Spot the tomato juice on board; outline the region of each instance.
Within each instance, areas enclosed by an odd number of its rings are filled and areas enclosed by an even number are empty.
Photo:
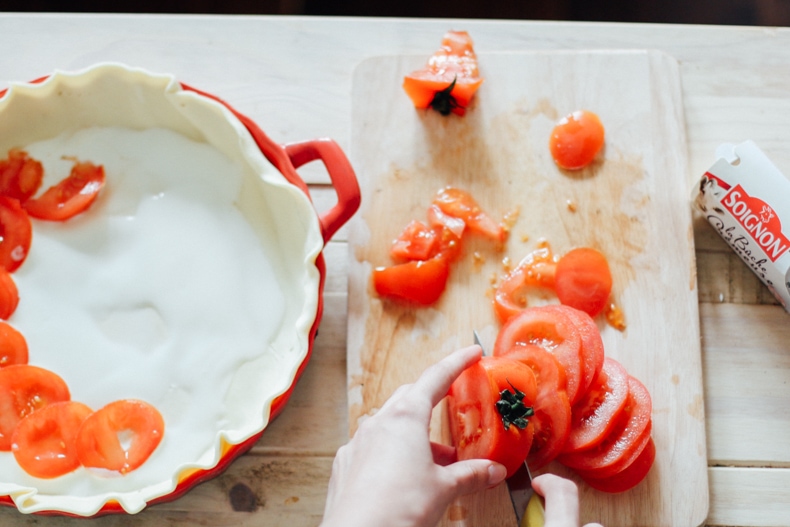
[[[717,149],[717,162],[702,176],[694,193],[694,204],[719,234],[773,293],[786,310],[790,311],[790,198],[790,182],[753,142],[749,141],[737,145],[725,144]]]

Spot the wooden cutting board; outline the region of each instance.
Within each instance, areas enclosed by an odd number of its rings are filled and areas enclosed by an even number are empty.
[[[492,281],[503,273],[503,261],[518,262],[544,238],[558,254],[580,245],[597,247],[607,255],[614,274],[613,298],[626,316],[627,330],[618,332],[599,318],[606,354],[618,360],[648,387],[653,399],[653,436],[657,449],[656,463],[644,482],[630,491],[615,495],[600,493],[579,482],[582,523],[596,521],[610,527],[701,525],[708,512],[707,464],[694,250],[689,199],[694,178],[689,177],[678,65],[672,57],[653,51],[590,51],[480,54],[480,69],[485,81],[465,118],[415,110],[401,88],[402,76],[424,64],[426,56],[375,57],[362,63],[354,74],[351,158],[362,185],[362,207],[350,228],[349,328],[348,355],[350,434],[355,431],[360,419],[375,412],[399,385],[414,381],[425,368],[457,348],[472,344],[473,327],[490,347],[499,328],[491,306]],[[483,208],[498,218],[518,209],[518,219],[504,250],[483,240],[469,239],[462,259],[452,267],[448,288],[437,304],[428,308],[416,308],[377,298],[369,282],[372,267],[390,264],[389,243],[411,219],[423,219],[435,191],[449,184],[471,191]],[[578,173],[561,172],[554,164],[546,147],[552,126],[561,116],[583,107],[599,114],[607,133],[604,159]],[[449,508],[442,525],[512,526],[513,513],[504,484],[480,495],[463,498]],[[433,413],[432,438],[448,442],[442,406]],[[546,469],[579,480],[556,462]],[[557,302],[547,293],[531,299],[533,303]]]

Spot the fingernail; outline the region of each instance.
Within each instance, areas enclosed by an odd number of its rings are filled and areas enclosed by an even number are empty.
[[[503,465],[496,463],[492,463],[488,468],[488,483],[493,486],[498,484],[502,482],[505,478],[507,473],[506,469]]]

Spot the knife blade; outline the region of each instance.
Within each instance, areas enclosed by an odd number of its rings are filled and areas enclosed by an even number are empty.
[[[532,486],[532,477],[526,460],[511,477],[506,479],[506,483],[516,519],[516,525],[519,526],[526,511],[530,499],[534,493]],[[484,357],[488,354],[480,339],[478,332],[473,329],[474,343],[482,348]]]

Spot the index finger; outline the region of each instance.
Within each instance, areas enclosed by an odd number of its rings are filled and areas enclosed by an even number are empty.
[[[432,407],[439,403],[449,390],[453,382],[465,369],[479,360],[482,355],[482,349],[477,344],[454,352],[425,370],[414,384],[413,389],[418,397],[430,399]]]

